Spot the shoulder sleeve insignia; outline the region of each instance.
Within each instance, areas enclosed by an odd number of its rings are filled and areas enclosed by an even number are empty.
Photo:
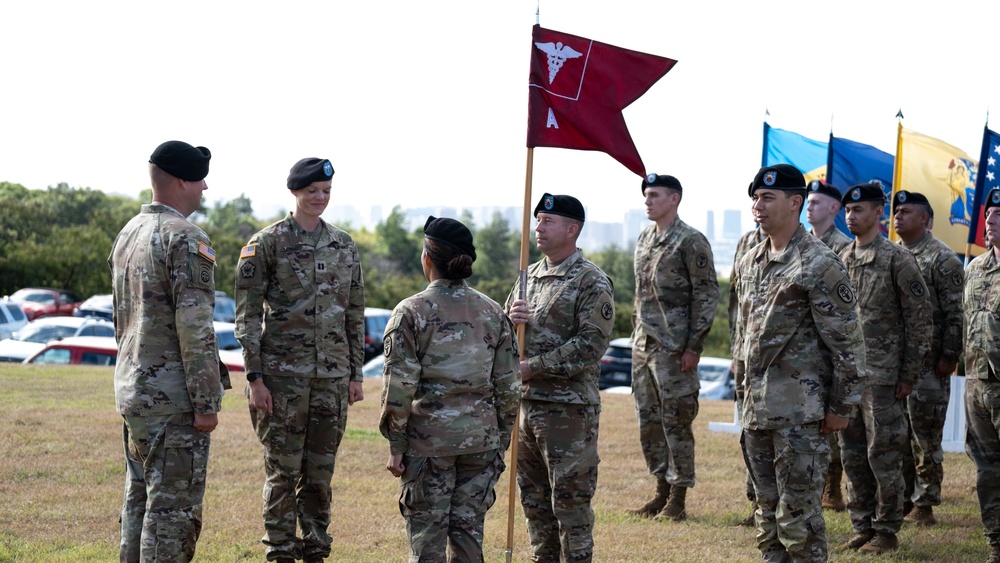
[[[606,320],[611,320],[614,315],[613,305],[609,302],[605,302],[601,307],[601,311],[602,317]]]
[[[854,295],[852,290],[847,283],[841,283],[836,287],[837,294],[840,298],[840,299],[846,303],[853,303],[854,299]]]
[[[257,245],[248,245],[243,247],[240,254],[240,258],[247,258],[255,256],[256,254]]]
[[[198,247],[198,253],[209,260],[214,263],[216,262],[216,254],[214,250],[207,244],[203,242],[199,242]]]
[[[924,295],[925,289],[922,283],[918,281],[913,281],[910,285],[910,290],[913,295],[919,297]]]
[[[702,253],[697,256],[696,261],[698,268],[705,268],[708,263],[708,258],[706,254]]]
[[[384,350],[384,355],[387,359],[391,355],[392,351],[392,335],[390,334],[384,336],[383,342]]]
[[[957,287],[961,287],[963,284],[963,277],[961,271],[953,271],[951,278],[952,283]]]
[[[254,277],[256,273],[256,266],[253,262],[247,261],[242,264],[239,269],[241,277],[245,279],[250,279]]]

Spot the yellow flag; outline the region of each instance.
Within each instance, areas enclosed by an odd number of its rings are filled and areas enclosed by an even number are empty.
[[[934,236],[946,243],[950,248],[960,254],[964,254],[966,250],[971,215],[974,199],[977,162],[962,150],[937,139],[900,127],[897,151],[896,172],[897,179],[893,184],[893,193],[904,190],[924,194],[934,211],[932,230]]]

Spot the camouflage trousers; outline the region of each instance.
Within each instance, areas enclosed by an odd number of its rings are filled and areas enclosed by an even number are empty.
[[[821,504],[822,493],[830,455],[828,436],[819,433],[819,422],[788,428],[767,430],[755,429],[744,429],[741,440],[745,457],[753,479],[758,507],[755,516],[758,546],[765,561],[826,561],[828,552],[824,521]]]
[[[943,432],[950,394],[950,381],[944,384],[944,388],[929,392],[918,387],[906,398],[906,405],[910,432],[909,436],[910,451],[904,453],[904,467],[903,471],[906,496],[903,501],[908,499],[918,506],[936,506],[941,504],[941,487],[944,475],[942,442]]]
[[[965,392],[966,417],[967,429],[965,450],[976,466],[976,489],[986,538],[990,545],[1000,545],[1000,382],[993,378],[987,380],[967,378]]]
[[[265,375],[263,379],[272,396],[272,414],[250,407],[250,417],[258,438],[264,447],[264,463],[266,478],[263,490],[263,515],[265,534],[262,539],[269,560],[279,557],[302,558],[315,555],[329,557],[332,538],[328,532],[331,516],[331,483],[334,472],[336,454],[343,436],[348,412],[348,378],[309,378]],[[296,522],[301,530],[301,541],[296,537]]]
[[[123,437],[126,465],[126,479],[121,521],[120,562],[125,563],[175,561],[191,561],[202,526],[202,514],[211,434],[195,430],[193,412],[153,417],[124,416]]]
[[[594,515],[591,503],[597,484],[599,458],[597,447],[601,406],[522,400],[517,458],[517,479],[532,550],[532,560],[538,562],[588,562],[592,560]]]
[[[744,380],[745,376],[745,361],[738,359],[734,359],[733,363],[735,394],[735,399],[737,416],[742,412],[742,408],[745,396]],[[744,445],[745,441],[741,438],[740,443],[742,455],[746,465],[745,486],[746,488],[745,493],[748,500],[752,503],[756,503],[756,498],[751,471],[746,454]]]
[[[895,398],[895,385],[867,385],[864,391],[861,403],[852,409],[847,428],[840,433],[841,456],[848,485],[848,511],[855,531],[874,530],[878,532],[897,533],[902,525],[905,490],[903,471],[904,452],[909,450],[908,426],[903,400]]]
[[[410,548],[409,563],[443,563],[449,560],[465,562],[483,562],[483,532],[486,513],[496,500],[494,486],[505,468],[503,453],[498,450],[451,456],[430,457],[404,456],[404,473],[401,478],[400,511],[405,519]]]
[[[653,354],[638,348],[633,351],[633,369],[632,388],[638,421],[640,443],[647,466],[652,475],[665,479],[670,485],[690,488],[695,486],[695,442],[692,423],[697,416],[699,407],[697,391],[676,397],[669,387],[670,376],[681,374],[681,354],[657,349]],[[688,375],[697,382],[697,373],[695,369]],[[697,384],[692,382],[691,386],[697,389]]]

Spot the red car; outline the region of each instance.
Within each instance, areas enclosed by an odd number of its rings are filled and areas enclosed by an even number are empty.
[[[23,310],[29,321],[48,316],[71,316],[81,306],[81,299],[75,294],[69,291],[49,288],[25,288],[17,291],[10,296],[10,300],[19,304]]]
[[[22,363],[35,364],[89,365],[108,366],[114,366],[118,352],[115,337],[89,336],[79,336],[50,341],[41,351],[26,359]]]

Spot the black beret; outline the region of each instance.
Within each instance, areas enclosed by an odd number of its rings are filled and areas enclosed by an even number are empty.
[[[316,158],[304,158],[293,165],[287,179],[287,186],[289,190],[296,190],[304,188],[308,186],[314,182],[330,180],[334,174],[334,170],[329,160]]]
[[[994,188],[988,193],[984,203],[984,212],[990,208],[1000,206],[1000,188]]]
[[[833,185],[824,183],[820,180],[811,180],[808,185],[808,189],[810,193],[816,193],[828,196],[839,202],[841,201],[842,195],[839,190]]]
[[[856,185],[849,189],[842,199],[842,204],[845,205],[852,203],[864,201],[876,201],[884,203],[885,199],[882,184],[876,180],[871,182]]]
[[[444,244],[464,254],[471,256],[474,262],[476,259],[476,255],[472,232],[462,223],[456,220],[448,218],[436,218],[430,215],[425,223],[423,231],[425,237]]]
[[[895,213],[897,204],[908,204],[927,205],[929,216],[933,219],[933,210],[927,198],[922,194],[918,192],[910,192],[902,189],[893,196],[892,207],[892,212]]]
[[[569,195],[552,195],[546,192],[534,209],[534,215],[536,218],[539,213],[545,213],[563,216],[585,222],[585,212],[583,207],[579,200]]]
[[[674,189],[678,191],[683,191],[681,184],[675,177],[668,175],[660,175],[653,173],[651,173],[642,181],[641,190],[644,196],[647,187],[662,187]]]
[[[750,186],[748,195],[752,196],[755,191],[762,188],[780,190],[806,190],[806,183],[804,177],[800,171],[793,166],[786,164],[778,164],[776,165],[763,167],[759,170]]]
[[[175,140],[162,143],[154,150],[150,157],[149,162],[171,175],[186,181],[195,182],[203,180],[208,174],[211,155],[209,149],[200,146],[196,147],[184,142]]]

